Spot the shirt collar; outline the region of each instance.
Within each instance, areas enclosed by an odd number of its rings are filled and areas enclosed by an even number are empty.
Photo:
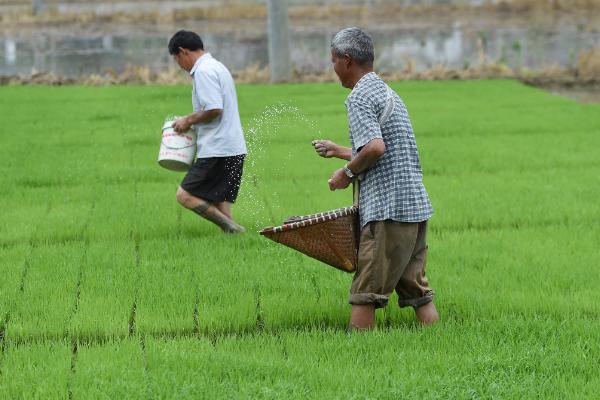
[[[206,52],[204,54],[197,59],[194,65],[190,71],[190,75],[193,75],[196,69],[205,61],[212,58],[212,56],[210,53]]]
[[[351,97],[353,93],[358,92],[359,88],[368,81],[377,78],[376,72],[372,71],[362,76],[357,82],[350,93],[347,97],[346,102]]]
[[[359,88],[360,85],[365,83],[367,81],[375,78],[377,75],[372,71],[362,76],[359,80],[355,85],[353,89],[353,91],[358,88]]]

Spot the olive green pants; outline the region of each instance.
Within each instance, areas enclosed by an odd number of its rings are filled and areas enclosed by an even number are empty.
[[[433,291],[429,286],[425,273],[427,249],[426,235],[427,231],[427,221],[416,223],[407,223],[388,220],[370,222],[362,229],[360,239],[357,270],[354,276],[350,292],[349,303],[355,305],[372,305],[376,308],[386,307],[390,295],[395,290],[398,294],[400,307],[419,307],[433,301]]]

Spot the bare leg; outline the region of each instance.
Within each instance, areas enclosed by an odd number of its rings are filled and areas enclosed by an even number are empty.
[[[225,215],[213,204],[202,199],[192,195],[180,187],[179,187],[176,194],[177,200],[184,207],[193,211],[202,217],[212,222],[221,228],[225,233],[241,233],[245,231],[243,227],[239,225]]]
[[[439,315],[435,306],[433,302],[429,303],[415,309],[416,316],[419,321],[424,325],[429,325],[433,324],[439,320]]]
[[[352,330],[369,330],[374,328],[375,324],[375,307],[371,305],[352,305],[350,321],[350,326],[348,327]]]
[[[222,213],[230,219],[233,220],[232,211],[231,209],[232,203],[224,201],[224,202],[213,203]]]
[[[225,201],[223,202],[214,203],[214,206],[222,213],[232,221],[234,221],[231,206],[232,208],[232,203]],[[245,232],[245,228],[244,228],[240,225],[236,223],[236,224],[240,229],[241,227],[241,232]]]

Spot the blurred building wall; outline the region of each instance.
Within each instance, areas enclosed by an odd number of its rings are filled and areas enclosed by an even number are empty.
[[[265,0],[184,0],[170,1],[148,0],[87,0],[37,0],[44,5],[44,10],[62,13],[88,13],[107,14],[125,12],[159,12],[168,13],[177,10],[184,10],[194,8],[229,6],[237,4],[246,5],[265,5]],[[375,7],[379,5],[415,5],[458,4],[479,5],[487,3],[496,3],[498,0],[287,0],[291,6],[302,6],[363,5]],[[0,11],[13,12],[32,10],[32,0],[0,0]]]

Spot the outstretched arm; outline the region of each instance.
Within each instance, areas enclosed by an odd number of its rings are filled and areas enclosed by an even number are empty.
[[[340,146],[333,142],[329,140],[313,140],[312,143],[318,155],[325,158],[329,158],[333,157],[342,159],[350,161],[352,157],[352,153],[351,148]]]

